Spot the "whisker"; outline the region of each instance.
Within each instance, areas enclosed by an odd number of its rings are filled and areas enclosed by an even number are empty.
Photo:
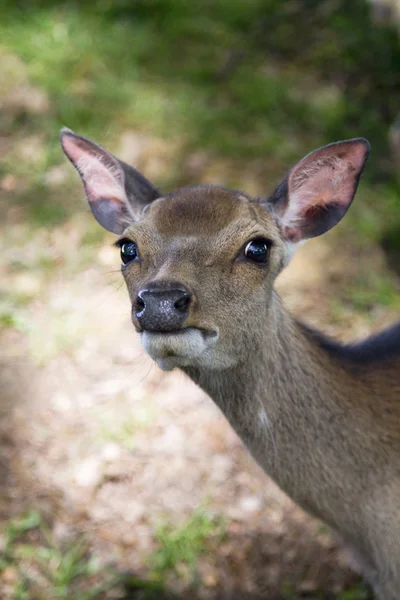
[[[149,375],[155,363],[153,362],[155,361],[151,361],[151,363],[149,369],[145,375],[140,381],[139,383],[142,384]]]

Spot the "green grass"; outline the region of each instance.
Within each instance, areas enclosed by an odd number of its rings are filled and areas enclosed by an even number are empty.
[[[0,301],[0,330],[10,328],[23,329],[23,324],[17,310],[15,308],[12,304],[7,301]]]
[[[127,419],[118,424],[107,422],[106,421],[101,425],[99,437],[104,440],[108,441],[112,441],[120,444],[128,450],[132,450],[136,447],[135,436],[138,426],[137,421],[133,419]]]
[[[336,289],[335,296],[329,296],[327,299],[331,321],[340,329],[344,330],[347,323],[347,329],[351,328],[354,323],[354,317],[362,317],[366,325],[372,325],[376,320],[377,315],[376,308],[380,307],[391,313],[395,314],[400,311],[400,301],[399,284],[395,276],[389,276],[388,273],[383,274],[372,271],[368,274],[364,273],[353,278],[352,280],[337,284]],[[362,265],[365,269],[365,260]]]
[[[400,311],[400,299],[399,290],[392,285],[394,281],[377,276],[373,277],[361,278],[355,280],[348,292],[348,299],[356,310],[365,311],[371,310],[374,306],[381,306],[390,307]]]
[[[96,559],[89,553],[87,543],[82,540],[72,542],[68,545],[60,546],[54,539],[48,527],[38,512],[32,511],[27,514],[10,520],[6,525],[5,534],[4,549],[0,556],[0,573],[8,571],[8,577],[12,574],[14,581],[13,599],[18,600],[30,600],[34,598],[57,598],[61,600],[68,600],[78,596],[83,600],[88,600],[99,598],[101,594],[115,584],[115,579],[111,576],[99,582],[96,577],[99,569]],[[88,590],[87,583],[91,584]]]
[[[160,524],[155,530],[155,537],[158,547],[149,558],[150,578],[145,580],[128,573],[119,573],[110,569],[101,568],[96,556],[90,554],[88,542],[82,537],[78,537],[68,543],[60,544],[54,538],[49,527],[39,513],[34,510],[6,522],[3,549],[0,555],[0,578],[2,573],[8,572],[8,579],[12,573],[14,583],[13,600],[51,599],[70,600],[78,597],[82,600],[101,598],[104,592],[114,587],[125,590],[128,596],[135,591],[135,598],[150,600],[154,598],[169,597],[164,587],[168,578],[172,575],[185,579],[185,583],[190,586],[195,584],[197,561],[212,543],[221,539],[225,530],[225,523],[202,507],[197,509],[180,525],[169,523]]]
[[[89,545],[83,536],[76,537],[68,543],[60,544],[54,538],[48,525],[37,511],[32,511],[11,519],[5,524],[3,549],[0,553],[0,583],[3,578],[13,582],[10,598],[15,600],[96,600],[107,598],[135,599],[140,600],[172,599],[172,595],[165,591],[163,585],[159,582],[138,577],[128,572],[119,572],[114,569],[101,567],[97,557],[91,553]],[[111,596],[106,594],[111,591]]]
[[[389,246],[393,249],[399,248],[400,244],[399,240],[400,236],[397,235],[400,230],[400,186],[394,182],[389,185],[379,185],[372,188],[362,183],[359,193],[350,210],[346,221],[349,232],[362,241],[369,244],[374,243],[382,243],[387,239],[389,242]],[[369,162],[373,161],[373,156],[370,157]]]
[[[363,584],[354,588],[348,590],[344,592],[342,592],[338,595],[336,600],[374,600],[374,596],[373,596],[371,591],[367,589]]]
[[[193,512],[180,526],[175,523],[163,523],[158,525],[155,530],[155,536],[158,547],[149,559],[149,563],[155,580],[164,581],[168,576],[173,575],[186,578],[189,584],[195,583],[197,561],[201,555],[205,553],[211,541],[220,540],[226,530],[224,521],[211,515],[203,506]]]
[[[333,596],[331,594],[327,595],[318,592],[312,596],[307,595],[305,597],[311,600],[376,600],[370,589],[369,590],[365,584],[361,583],[360,584],[344,591],[338,593]],[[290,600],[299,599],[300,597],[292,585],[286,585],[281,591],[282,597],[286,600]]]

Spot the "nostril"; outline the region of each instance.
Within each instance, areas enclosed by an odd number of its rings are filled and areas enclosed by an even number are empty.
[[[186,312],[188,308],[191,301],[191,295],[189,294],[185,294],[174,303],[174,308],[180,312]]]
[[[136,303],[137,308],[137,312],[142,311],[145,307],[145,303],[141,297],[139,296],[137,296]]]

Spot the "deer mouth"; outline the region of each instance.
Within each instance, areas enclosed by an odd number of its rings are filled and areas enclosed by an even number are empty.
[[[141,341],[144,348],[151,358],[156,361],[160,368],[167,371],[171,370],[176,367],[191,366],[196,364],[201,356],[215,344],[218,338],[218,331],[193,327],[188,327],[171,332],[155,332],[143,331],[141,334]]]
[[[215,329],[208,329],[192,326],[184,327],[176,330],[166,331],[150,331],[145,329],[140,332],[145,333],[157,336],[167,337],[168,336],[180,336],[180,335],[184,336],[193,331],[199,331],[204,338],[210,338],[214,337],[218,335],[218,331]]]

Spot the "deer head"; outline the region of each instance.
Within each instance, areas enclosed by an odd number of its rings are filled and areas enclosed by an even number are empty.
[[[352,202],[362,170],[369,153],[369,144],[365,139],[359,138],[333,143],[310,153],[293,167],[282,183],[270,197],[252,198],[242,192],[211,186],[185,187],[166,194],[160,192],[137,171],[119,160],[101,146],[64,128],[61,133],[61,143],[64,151],[79,173],[93,214],[102,226],[120,236],[116,244],[120,248],[123,272],[132,304],[132,321],[148,354],[165,370],[180,367],[223,369],[233,366],[251,353],[255,336],[263,335],[264,343],[268,345],[268,318],[273,306],[273,284],[276,277],[288,262],[297,244],[324,233],[341,220]]]

